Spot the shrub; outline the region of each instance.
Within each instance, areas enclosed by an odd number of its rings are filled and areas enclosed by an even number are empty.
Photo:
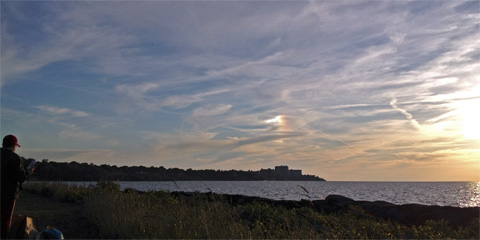
[[[52,197],[57,199],[63,202],[82,202],[84,197],[90,193],[89,187],[80,186],[74,185],[70,185],[66,183],[56,182],[55,183],[43,182],[35,183],[37,182],[29,182],[23,186],[24,190],[27,191],[39,194],[45,197]]]

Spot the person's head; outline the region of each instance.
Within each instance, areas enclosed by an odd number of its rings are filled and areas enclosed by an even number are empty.
[[[3,140],[2,146],[5,148],[12,149],[14,152],[16,148],[17,147],[21,147],[19,146],[17,138],[13,135],[8,135],[4,137]]]

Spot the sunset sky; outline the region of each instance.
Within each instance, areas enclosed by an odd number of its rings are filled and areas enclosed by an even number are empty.
[[[284,165],[334,181],[479,181],[480,174],[480,1],[358,1],[25,1],[1,1],[1,135],[14,134],[19,140],[21,156],[60,162],[72,161],[123,166],[141,165],[199,169],[254,170]]]

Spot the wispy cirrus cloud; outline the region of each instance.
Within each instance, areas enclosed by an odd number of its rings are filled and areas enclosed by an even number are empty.
[[[81,117],[88,117],[91,115],[90,114],[83,111],[79,111],[67,108],[62,108],[51,106],[41,105],[34,107],[36,108],[47,113],[51,114],[55,116],[59,116],[64,115],[62,116]]]
[[[422,129],[421,128],[421,126],[416,119],[413,118],[412,114],[411,114],[404,109],[398,107],[397,104],[397,100],[396,98],[392,98],[391,102],[390,100],[390,106],[391,104],[392,108],[398,111],[404,115],[407,119],[408,120],[411,122],[412,126],[418,130]]]
[[[232,105],[219,104],[215,106],[208,106],[196,108],[193,112],[193,117],[212,117],[218,115],[223,114],[229,111],[232,107]]]
[[[74,21],[75,16],[78,12],[72,11],[61,4],[47,3],[45,7],[37,3],[15,3],[13,4],[2,4],[3,8],[7,8],[9,10],[3,10],[2,21],[2,68],[2,82],[7,83],[11,81],[11,76],[37,71],[49,65],[57,62],[75,60],[84,60],[89,58],[93,55],[107,58],[113,55],[122,54],[124,47],[132,43],[136,38],[121,33],[120,29],[110,29],[106,31],[102,28],[90,25],[91,21],[85,22]],[[44,10],[48,9],[52,14],[45,15],[45,18],[37,19],[38,23],[36,32],[19,31],[15,37],[8,37],[11,29],[25,24],[30,20],[28,16],[37,7]],[[10,14],[20,14],[20,17],[10,18]],[[22,42],[17,41],[18,37],[22,38]]]

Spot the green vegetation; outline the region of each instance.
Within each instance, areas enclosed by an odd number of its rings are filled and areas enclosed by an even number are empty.
[[[284,207],[254,201],[241,204],[231,204],[222,195],[197,193],[189,197],[173,195],[163,191],[140,192],[130,189],[119,191],[119,186],[112,182],[100,181],[97,185],[88,187],[70,186],[63,184],[30,183],[25,186],[27,194],[38,196],[80,208],[82,211],[72,211],[69,216],[76,214],[83,215],[74,217],[82,221],[69,223],[70,225],[81,224],[73,229],[62,229],[58,226],[53,226],[63,231],[67,238],[160,238],[176,239],[180,238],[195,239],[255,239],[266,238],[270,239],[301,238],[317,239],[332,238],[367,239],[416,238],[425,239],[479,239],[479,223],[478,218],[468,226],[453,228],[445,221],[430,221],[420,226],[405,226],[389,221],[379,220],[366,213],[360,208],[352,207],[342,214],[327,214],[315,211],[308,207],[288,209]],[[23,207],[19,205],[19,214]]]

